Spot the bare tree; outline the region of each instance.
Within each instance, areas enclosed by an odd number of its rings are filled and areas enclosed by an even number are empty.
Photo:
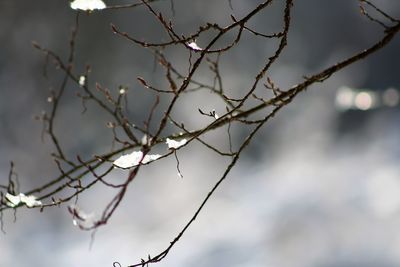
[[[257,132],[269,122],[278,112],[311,86],[323,82],[339,71],[371,55],[386,46],[400,30],[400,20],[393,17],[368,0],[353,0],[349,4],[358,3],[360,12],[365,18],[367,28],[370,23],[378,24],[382,29],[382,37],[366,48],[326,68],[307,76],[292,86],[283,88],[276,83],[269,70],[277,63],[288,46],[293,14],[296,10],[296,2],[292,0],[278,1],[262,1],[241,17],[231,15],[229,24],[224,25],[208,22],[188,34],[182,34],[174,25],[174,16],[170,18],[155,7],[157,1],[142,1],[138,3],[83,9],[98,9],[102,10],[77,11],[74,25],[69,42],[69,55],[65,58],[34,41],[33,46],[46,57],[46,66],[51,64],[63,74],[63,80],[59,87],[50,91],[49,101],[52,108],[36,118],[44,123],[44,133],[49,136],[54,148],[52,155],[59,172],[51,181],[23,193],[19,192],[18,180],[12,162],[7,182],[0,186],[0,214],[9,209],[15,210],[25,207],[43,210],[56,206],[67,205],[73,219],[81,229],[93,231],[109,222],[141,169],[168,157],[175,157],[177,173],[183,178],[178,154],[181,149],[189,149],[193,142],[198,142],[220,156],[226,158],[228,162],[223,173],[211,188],[190,219],[166,248],[155,256],[150,256],[131,266],[144,266],[161,261],[181,238],[196,219],[210,198],[226,179],[246,148],[255,140]],[[92,67],[86,66],[83,74],[77,70],[83,67],[76,65],[76,44],[81,24],[81,17],[96,12],[117,11],[140,6],[144,7],[148,16],[153,18],[169,38],[164,41],[145,40],[126,29],[112,23],[110,30],[122,41],[151,52],[157,64],[163,70],[163,85],[154,85],[153,81],[137,76],[138,83],[153,98],[153,103],[148,109],[147,115],[136,122],[129,113],[129,107],[136,104],[129,100],[130,88],[122,86],[111,90],[103,86],[99,80],[95,85],[89,83]],[[82,111],[86,111],[88,103],[93,103],[112,118],[104,128],[105,132],[111,131],[113,135],[111,150],[89,158],[80,156],[70,157],[66,151],[54,125],[64,123],[57,116],[61,107],[59,103],[67,96],[66,91],[71,83],[79,89],[77,96],[82,104]],[[265,56],[264,64],[254,73],[243,72],[246,77],[254,77],[250,85],[243,88],[227,88],[221,69],[221,62],[244,40],[253,39],[261,43],[276,43],[273,53]],[[192,129],[174,113],[182,103],[202,91],[211,92],[218,106],[211,110],[197,109],[206,121]],[[78,207],[79,197],[97,184],[115,189],[115,195],[104,208],[100,218],[91,221]],[[271,32],[267,28],[260,31],[252,28],[251,23],[255,18],[263,16],[263,12],[275,4],[282,5],[280,30]],[[225,144],[217,144],[207,141],[206,135],[214,130],[226,133]],[[125,180],[118,184],[107,179],[110,173],[118,169],[127,169]],[[247,133],[242,139],[232,137],[231,131],[233,127]],[[184,65],[169,53],[174,48],[185,61]],[[204,74],[211,79],[211,83],[201,81]],[[169,0],[170,10],[175,13],[174,2]],[[163,154],[153,154],[163,148]],[[113,266],[122,266],[116,261]],[[227,1],[233,11],[232,2]]]

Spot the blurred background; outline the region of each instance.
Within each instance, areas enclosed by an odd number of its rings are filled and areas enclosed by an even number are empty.
[[[400,39],[398,35],[386,48],[334,75],[324,83],[313,86],[282,111],[258,134],[228,178],[211,199],[195,222],[159,266],[220,266],[339,267],[400,266],[400,124],[399,95]],[[115,260],[126,266],[162,251],[188,221],[207,193],[223,172],[227,162],[200,145],[194,143],[178,152],[183,179],[177,176],[175,159],[169,158],[143,169],[141,175],[132,183],[125,199],[108,224],[97,231],[91,248],[91,233],[81,231],[74,225],[65,205],[44,211],[19,209],[14,223],[14,213],[8,210],[3,216],[5,234],[0,234],[0,266],[60,266],[111,266]],[[67,1],[40,0],[34,1],[1,0],[0,8],[0,184],[7,184],[11,159],[15,164],[22,193],[51,179],[59,173],[50,156],[54,149],[48,137],[41,140],[42,124],[33,118],[49,108],[49,90],[60,85],[62,74],[50,64],[47,69],[47,78],[43,76],[45,57],[30,44],[33,40],[66,58],[69,36],[76,14]],[[84,73],[86,63],[93,67],[88,81],[92,86],[96,82],[117,92],[119,85],[128,86],[129,114],[133,121],[142,121],[155,97],[137,84],[136,77],[141,76],[155,85],[163,86],[161,67],[154,67],[154,60],[151,54],[113,34],[109,26],[111,22],[134,36],[151,41],[168,40],[166,35],[144,8],[114,10],[81,15],[77,42],[75,71]],[[289,45],[277,65],[268,74],[283,89],[302,81],[302,75],[309,75],[371,45],[381,37],[381,29],[360,14],[357,1],[342,0],[330,1],[295,1]],[[105,126],[109,118],[88,102],[88,110],[83,116],[81,102],[75,96],[80,88],[70,82],[56,122],[56,131],[68,155],[88,156],[103,153],[111,148],[112,133]],[[170,1],[161,1],[153,6],[174,20],[177,31],[186,34],[194,31],[205,21],[228,25],[231,13],[240,18],[261,1],[232,0],[232,10],[228,1],[191,1],[175,0],[175,16],[171,13]],[[221,72],[227,89],[234,95],[249,87],[257,72],[278,43],[244,34],[242,43],[221,58]],[[208,121],[197,112],[198,108],[223,112],[225,107],[206,92],[182,99],[174,115],[192,129]],[[100,185],[80,197],[79,204],[86,212],[98,215],[115,192]],[[281,25],[282,1],[278,2],[254,18],[249,25],[266,33],[277,31]],[[165,52],[184,72],[188,54],[183,47],[175,47]],[[396,18],[400,18],[400,1],[382,0],[375,4]],[[226,143],[226,130],[208,136],[209,142]],[[123,170],[112,173],[110,181],[123,181],[127,174]],[[203,81],[213,81],[211,74],[204,69],[196,78]],[[234,140],[239,141],[246,132],[234,127]],[[197,43],[201,48],[210,36],[197,39]],[[109,0],[106,4],[121,4],[130,2]],[[160,111],[167,101],[162,101]]]

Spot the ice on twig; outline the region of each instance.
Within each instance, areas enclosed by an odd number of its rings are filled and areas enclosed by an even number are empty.
[[[194,50],[200,51],[203,50],[202,48],[197,45],[194,41],[191,42],[187,44],[187,45]]]
[[[73,204],[68,206],[68,210],[73,216],[73,225],[78,226],[84,228],[90,228],[94,226],[96,222],[95,215],[92,211],[92,213],[87,213],[81,210],[78,206]]]
[[[73,9],[78,10],[92,11],[96,9],[98,10],[106,8],[106,7],[105,3],[101,0],[75,0],[70,3],[70,7]]]
[[[169,149],[176,149],[186,144],[187,142],[186,138],[179,141],[174,140],[167,138],[166,140],[166,144],[167,144]]]
[[[26,196],[25,194],[21,193],[20,194],[15,196],[9,193],[6,193],[5,197],[7,202],[6,203],[9,207],[13,207],[13,208],[21,204],[25,204],[27,207],[31,208],[37,206],[41,206],[43,202],[36,200],[36,197],[32,195]]]
[[[136,166],[140,163],[145,164],[150,162],[156,160],[162,156],[158,154],[146,154],[144,157],[142,151],[133,151],[132,153],[120,156],[120,157],[113,162],[114,166],[121,168],[125,168],[123,169],[130,168]]]
[[[86,80],[85,76],[81,75],[83,76],[80,76],[79,80],[79,84],[80,86],[84,86],[85,84],[85,80]]]

